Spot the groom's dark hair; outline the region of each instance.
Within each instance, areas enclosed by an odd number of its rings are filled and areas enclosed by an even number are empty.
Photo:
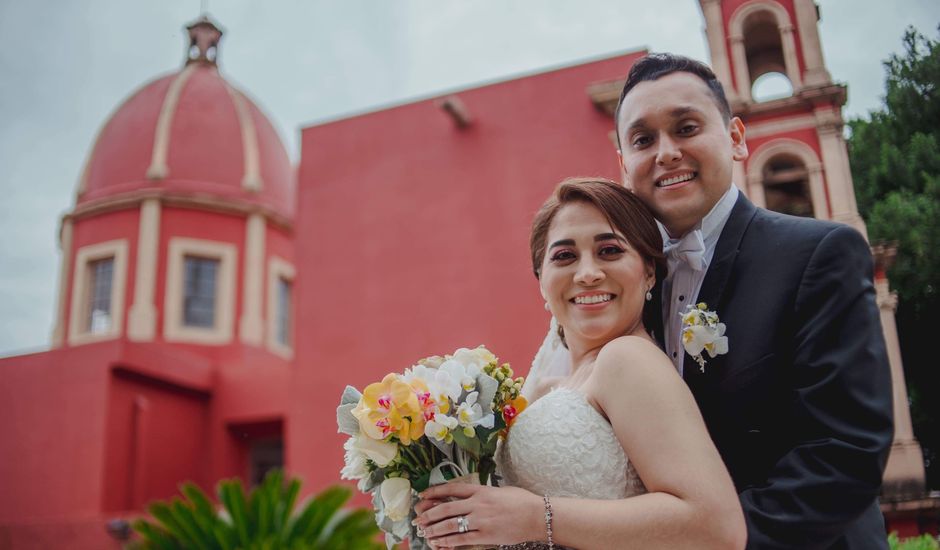
[[[630,70],[620,95],[614,117],[618,145],[620,149],[619,114],[624,100],[631,90],[639,84],[646,81],[653,81],[676,72],[685,72],[693,74],[703,80],[707,86],[717,107],[726,123],[730,121],[732,113],[722,85],[710,67],[702,62],[680,55],[669,53],[651,53],[635,62]]]

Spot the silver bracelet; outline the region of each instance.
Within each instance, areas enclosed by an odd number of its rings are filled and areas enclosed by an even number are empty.
[[[547,536],[548,550],[554,550],[553,537],[553,515],[551,503],[548,494],[543,495],[545,510],[545,521]]]

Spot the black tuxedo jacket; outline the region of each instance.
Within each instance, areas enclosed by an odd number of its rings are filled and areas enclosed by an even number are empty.
[[[749,548],[828,549],[887,548],[883,521],[877,500],[893,430],[890,372],[874,293],[871,252],[862,235],[846,225],[779,214],[755,207],[741,194],[724,227],[698,297],[725,322],[729,348],[728,354],[708,359],[703,372],[687,353],[683,364],[684,377],[698,403],[710,433],[736,484],[747,521]],[[652,308],[661,315],[661,302]]]

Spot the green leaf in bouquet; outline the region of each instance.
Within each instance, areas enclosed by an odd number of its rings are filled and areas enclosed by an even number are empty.
[[[494,415],[494,425],[492,429],[494,434],[498,434],[498,432],[502,430],[506,427],[506,423],[504,419],[501,411],[497,411]]]
[[[488,480],[495,474],[496,468],[496,464],[494,460],[490,458],[483,458],[478,465],[478,471],[480,482],[484,485],[488,484]]]
[[[427,489],[430,485],[429,481],[430,477],[430,472],[428,472],[416,478],[411,480],[412,487],[415,491],[419,493]]]
[[[464,434],[462,430],[456,428],[452,433],[454,440],[460,448],[467,452],[477,459],[480,457],[481,445],[480,441],[478,437],[469,437]]]

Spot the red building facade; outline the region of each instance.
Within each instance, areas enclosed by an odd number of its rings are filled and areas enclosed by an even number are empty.
[[[484,343],[524,374],[548,324],[528,258],[528,228],[535,211],[557,182],[575,174],[619,178],[610,116],[627,70],[644,52],[633,52],[303,128],[300,165],[294,170],[275,131],[259,109],[220,75],[216,62],[221,30],[204,18],[189,27],[189,51],[183,69],[146,84],[119,107],[102,128],[80,180],[74,209],[62,219],[59,302],[52,351],[0,360],[0,425],[8,436],[0,440],[0,548],[118,547],[103,528],[108,519],[138,515],[149,500],[170,497],[187,478],[209,488],[221,477],[258,478],[268,467],[281,465],[304,479],[308,493],[338,481],[343,440],[335,431],[334,409],[345,384],[361,387],[426,355]],[[750,160],[736,168],[735,181],[756,204],[864,227],[856,210],[841,128],[845,88],[832,82],[823,65],[812,0],[702,1],[712,62],[749,130]],[[898,436],[888,474],[900,502],[923,492],[923,466],[912,434],[900,374]],[[786,97],[758,103],[750,94],[756,80],[768,71],[784,74],[794,90]],[[887,280],[878,286],[895,375],[901,372]],[[912,520],[900,528],[917,530]]]

